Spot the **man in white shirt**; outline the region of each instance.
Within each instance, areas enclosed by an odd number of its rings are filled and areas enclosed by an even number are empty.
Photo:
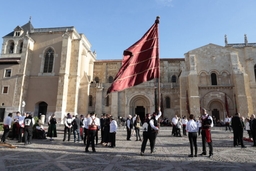
[[[24,115],[20,115],[22,114],[18,113],[18,121],[19,125],[18,130],[18,143],[22,142],[22,140],[24,135],[23,131],[24,133],[24,119],[26,114],[24,111]]]
[[[185,117],[184,115],[182,119],[183,131],[183,135],[186,136],[187,135],[186,132],[186,126],[188,122],[186,115]]]
[[[177,136],[177,133],[176,126],[178,122],[178,118],[177,115],[175,115],[172,120],[172,127],[173,125],[172,134],[173,136]]]
[[[87,141],[88,135],[88,123],[87,122],[89,115],[88,113],[84,118],[83,122],[84,134],[84,144],[85,146]]]
[[[3,126],[4,132],[2,136],[1,141],[4,143],[6,143],[6,139],[8,136],[11,126],[12,120],[13,120],[12,117],[12,113],[9,113],[7,117],[4,119]]]
[[[117,127],[118,129],[117,123],[113,116],[111,116],[110,119],[110,136],[109,134],[110,138],[111,146],[113,149],[116,145],[116,137]]]
[[[185,128],[188,133],[189,143],[190,141],[190,151],[191,151],[190,155],[187,156],[190,157],[197,157],[197,139],[198,125],[194,120],[194,115],[192,114],[190,114],[188,123],[186,124],[186,128]],[[194,154],[196,155],[193,155],[193,145],[195,149],[195,153]]]
[[[231,131],[230,122],[231,122],[231,118],[227,115],[224,121],[225,122],[226,130],[227,132],[228,128],[230,132]]]
[[[203,152],[199,155],[206,155],[206,147],[205,145],[207,141],[209,148],[209,158],[212,157],[213,157],[213,151],[211,135],[211,129],[209,128],[213,127],[213,118],[207,113],[206,109],[203,109],[202,107],[201,111],[202,117],[201,116],[202,122],[202,132],[201,130],[202,138],[202,142]]]
[[[88,150],[90,143],[92,146],[93,153],[94,152],[96,152],[95,147],[95,143],[94,138],[95,140],[96,132],[97,130],[100,125],[99,118],[98,120],[95,116],[95,113],[91,113],[87,120],[88,128],[89,132],[88,130],[88,137],[86,146],[85,151],[85,152],[89,152],[89,150]]]

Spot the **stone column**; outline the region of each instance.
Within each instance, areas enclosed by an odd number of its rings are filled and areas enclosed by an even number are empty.
[[[104,105],[103,102],[103,97],[104,99],[102,88],[96,88],[96,99],[95,108],[95,112],[98,116],[102,116],[100,115],[104,112],[101,110],[103,110],[102,106]]]
[[[231,58],[231,59],[233,74],[234,91],[236,95],[236,103],[238,112],[242,115],[240,116],[248,116],[248,114],[252,114],[253,112],[253,107],[250,89],[249,80],[248,76],[245,72],[239,60],[238,54],[235,52],[234,52],[230,54]]]
[[[66,115],[67,97],[68,93],[69,79],[70,61],[71,55],[71,39],[68,33],[65,33],[63,36],[62,44],[62,48],[60,64],[59,79],[58,89],[57,96],[56,108],[55,113],[56,118],[58,122],[63,123],[64,116]]]
[[[118,92],[112,92],[111,95],[112,93],[111,104],[111,115],[112,115],[116,118],[117,118],[119,110],[118,109]]]
[[[190,67],[190,71],[188,75],[188,99],[189,103],[190,113],[192,113],[196,116],[199,116],[200,114],[200,102],[199,91],[198,87],[199,81],[197,71],[196,60],[196,56],[194,55],[190,55],[189,57]]]

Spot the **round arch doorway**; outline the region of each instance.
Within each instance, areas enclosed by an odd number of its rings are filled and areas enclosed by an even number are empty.
[[[219,101],[215,100],[213,101],[209,104],[209,108],[211,112],[212,113],[210,113],[215,121],[213,122],[217,122],[215,124],[220,122],[220,121],[224,119],[223,104]]]
[[[40,102],[36,104],[35,108],[35,112],[34,116],[38,116],[40,119],[40,114],[46,115],[47,114],[47,110],[48,104],[45,102]]]
[[[130,104],[130,111],[129,113],[133,115],[136,114],[139,116],[140,116],[141,121],[144,122],[145,118],[145,114],[148,113],[148,112],[150,108],[150,102],[148,98],[142,95],[139,95],[135,96],[131,99]]]

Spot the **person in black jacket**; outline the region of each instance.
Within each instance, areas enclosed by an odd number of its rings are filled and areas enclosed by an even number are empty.
[[[79,115],[76,115],[74,120],[72,122],[73,131],[74,139],[74,143],[78,142],[79,144],[80,140],[80,128],[83,123],[82,122],[78,116]]]
[[[256,147],[256,119],[254,114],[252,114],[251,117],[251,123],[250,127],[251,133],[253,140],[253,147]]]
[[[234,147],[238,146],[240,142],[242,148],[246,148],[246,147],[243,142],[243,137],[244,125],[242,120],[240,116],[240,113],[236,113],[233,117],[231,121],[231,125],[233,130],[233,136],[234,134],[233,143]]]
[[[30,144],[31,144],[32,136],[34,121],[34,120],[30,114],[28,113],[26,113],[26,117],[24,119],[24,131],[25,145]]]

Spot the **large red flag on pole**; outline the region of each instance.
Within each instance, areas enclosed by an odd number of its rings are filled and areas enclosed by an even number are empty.
[[[122,65],[117,74],[112,84],[108,89],[107,94],[117,91],[121,91],[128,88],[153,79],[155,78],[159,78],[160,74],[159,69],[160,69],[159,64],[160,64],[159,55],[158,31],[159,16],[157,17],[156,21],[151,27],[143,36],[143,37],[127,49],[124,51]]]

